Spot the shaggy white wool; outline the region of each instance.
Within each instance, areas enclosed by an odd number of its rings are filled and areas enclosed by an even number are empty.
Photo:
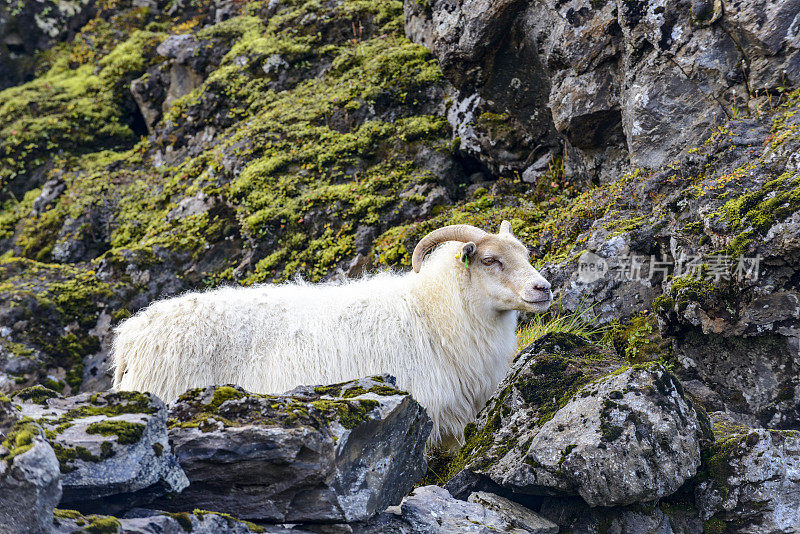
[[[517,311],[497,311],[469,283],[469,269],[455,258],[464,243],[448,242],[439,246],[425,261],[420,272],[401,274],[383,273],[339,285],[294,283],[248,287],[228,287],[155,302],[117,327],[113,351],[114,389],[148,391],[169,402],[190,388],[233,383],[256,393],[279,393],[303,384],[328,384],[384,373],[396,376],[397,386],[410,392],[434,420],[429,444],[460,442],[464,426],[474,419],[507,371],[516,350]]]

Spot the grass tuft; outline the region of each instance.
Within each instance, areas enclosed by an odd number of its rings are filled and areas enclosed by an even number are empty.
[[[566,312],[551,311],[543,314],[535,315],[531,322],[520,325],[517,331],[518,351],[523,349],[546,334],[556,332],[574,334],[581,336],[599,344],[603,344],[605,329],[604,325],[597,324],[595,318],[589,313],[594,305],[586,307],[581,303],[575,312]]]

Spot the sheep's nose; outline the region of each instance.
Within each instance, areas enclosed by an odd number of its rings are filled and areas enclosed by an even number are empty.
[[[534,283],[533,286],[534,289],[540,291],[545,292],[549,292],[551,288],[551,284],[545,280],[542,280],[544,281]]]

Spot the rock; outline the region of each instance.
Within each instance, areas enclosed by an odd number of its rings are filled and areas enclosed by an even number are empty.
[[[507,175],[517,172],[521,173],[532,166],[535,168],[544,158],[545,162],[551,157],[552,141],[548,136],[549,130],[545,126],[543,135],[547,140],[529,133],[530,127],[526,126],[503,106],[483,98],[480,94],[465,92],[453,94],[454,103],[448,110],[447,118],[459,143],[460,151],[480,161],[494,173]]]
[[[481,68],[485,65],[484,60],[491,58],[502,44],[507,35],[508,27],[522,4],[521,0],[504,0],[493,2],[489,0],[463,0],[451,4],[445,1],[435,1],[425,5],[413,2],[405,2],[406,32],[412,41],[423,43],[431,49],[437,57],[445,72],[461,73],[461,77],[457,78],[456,85],[460,86],[483,75]]]
[[[201,191],[193,196],[182,199],[175,208],[165,215],[167,220],[172,220],[177,218],[181,218],[198,215],[208,212],[214,206],[214,199],[210,199]]]
[[[128,514],[121,518],[105,515],[95,515],[85,516],[73,510],[56,510],[52,523],[52,534],[71,534],[77,531],[129,534],[175,534],[189,532],[196,534],[249,534],[253,533],[272,534],[290,533],[295,534],[307,534],[307,531],[280,526],[258,525],[237,519],[229,515],[197,510],[192,513],[181,513],[169,514],[144,510],[142,514]]]
[[[155,124],[160,120],[162,114],[162,105],[165,100],[167,91],[169,87],[169,79],[170,73],[168,64],[164,63],[149,70],[146,74],[141,77],[136,79],[131,82],[130,91],[146,124],[149,132],[153,133]]]
[[[676,378],[657,363],[623,368],[599,348],[576,336],[550,334],[541,338],[518,355],[509,374],[479,415],[476,428],[465,431],[467,442],[460,455],[468,470],[487,475],[496,484],[518,493],[579,495],[592,506],[612,506],[659,499],[671,494],[696,473],[701,461],[700,445],[712,438],[706,415],[696,410]]]
[[[774,334],[749,337],[736,337],[710,333],[705,335],[697,331],[689,331],[676,344],[682,366],[681,375],[700,381],[721,397],[723,405],[708,403],[711,410],[725,408],[737,413],[752,416],[757,424],[773,428],[795,428],[800,422],[800,407],[795,400],[800,389],[800,355],[796,339]]]
[[[66,188],[66,186],[60,178],[49,179],[42,187],[42,190],[38,197],[34,200],[32,212],[33,215],[37,215],[45,211],[46,207],[59,197],[63,193]]]
[[[62,505],[88,512],[115,512],[132,506],[150,503],[154,498],[169,492],[179,492],[189,484],[169,448],[166,425],[166,409],[163,403],[153,395],[130,392],[87,393],[63,399],[54,392],[42,388],[33,396],[23,391],[19,398],[28,398],[21,406],[21,415],[34,419],[45,429],[60,464],[63,490]]]
[[[632,236],[611,231],[596,223],[585,243],[586,251],[574,261],[568,261],[563,264],[542,269],[542,274],[559,280],[561,298],[557,305],[566,311],[575,312],[590,308],[593,319],[600,323],[607,323],[616,319],[629,319],[644,309],[648,309],[653,299],[660,294],[659,279],[650,277],[651,257],[639,249],[640,243],[633,242]],[[600,272],[591,271],[585,265],[602,265]],[[646,236],[642,241],[647,242]]]
[[[502,515],[478,503],[456,500],[443,488],[436,486],[426,486],[415,489],[413,493],[404,499],[400,507],[400,525],[395,526],[395,532],[409,533],[435,533],[439,534],[474,533],[488,534],[492,532],[504,532],[514,534],[556,532],[557,530],[528,529],[510,521]]]
[[[424,447],[432,424],[425,412],[407,393],[395,390],[393,378],[387,376],[348,382],[332,386],[300,387],[282,395],[252,395],[237,387],[221,386],[188,391],[171,407],[170,442],[191,483],[184,492],[158,504],[172,510],[200,508],[226,512],[245,519],[275,522],[344,522],[363,521],[397,503],[425,473]]]
[[[734,531],[738,533],[795,532],[800,522],[800,432],[759,429],[727,424],[715,418],[715,431],[719,432],[717,442],[709,449],[703,471],[698,476],[698,483],[695,490],[695,499],[703,520],[710,526],[739,525]]]
[[[156,50],[158,54],[166,58],[175,60],[179,63],[184,63],[188,61],[199,52],[200,45],[194,35],[190,34],[179,34],[170,36],[159,45]]]
[[[616,507],[608,508],[598,507],[592,508],[579,498],[545,498],[541,505],[540,513],[559,525],[563,532],[569,532],[573,534],[594,534],[601,532],[624,534],[699,534],[707,532],[696,510],[689,504],[683,503],[676,505],[664,502],[660,505],[649,503],[638,504],[625,507]]]
[[[53,510],[60,500],[62,492],[58,460],[53,450],[44,438],[41,427],[31,422],[12,422],[19,419],[15,406],[0,393],[0,531],[11,533],[49,533]]]
[[[141,113],[149,132],[153,134],[155,126],[174,101],[188,94],[202,84],[205,64],[214,60],[203,52],[204,45],[191,34],[170,35],[157,47],[156,52],[168,61],[150,68],[147,73],[131,82],[130,91]]]
[[[474,492],[467,501],[481,505],[487,509],[493,511],[502,517],[515,527],[520,528],[529,532],[539,534],[557,534],[559,530],[557,525],[535,513],[527,508],[503,497],[491,493],[483,492]]]

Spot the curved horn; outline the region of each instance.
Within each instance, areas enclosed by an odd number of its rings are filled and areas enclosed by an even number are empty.
[[[459,225],[451,225],[432,231],[420,240],[415,249],[412,256],[412,267],[415,272],[419,272],[423,258],[434,247],[438,244],[447,241],[459,241],[463,242],[478,241],[488,233],[474,226],[461,224]]]

